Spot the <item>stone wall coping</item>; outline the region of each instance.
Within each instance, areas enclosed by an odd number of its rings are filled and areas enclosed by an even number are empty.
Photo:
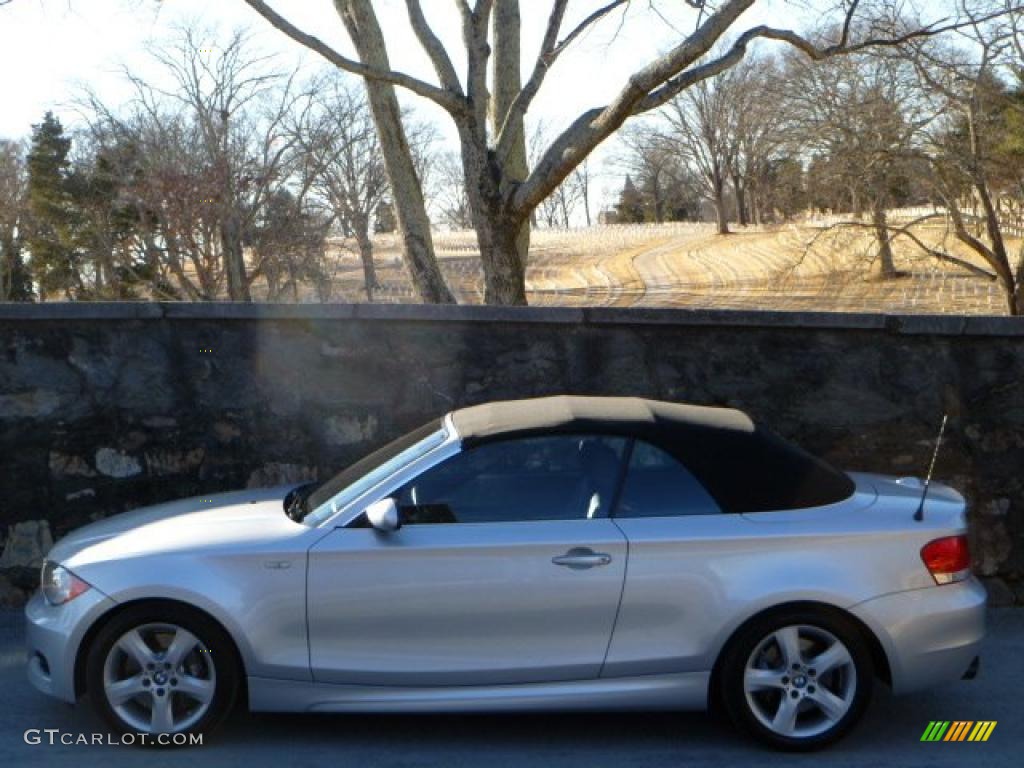
[[[874,330],[900,335],[964,336],[1024,336],[1024,317],[887,314],[865,313],[664,308],[556,307],[511,307],[468,305],[380,304],[307,304],[208,302],[191,303],[103,302],[53,302],[49,303],[0,303],[0,322],[87,320],[92,321],[207,320],[211,321],[292,320],[309,321],[332,320],[366,320],[399,322],[528,323],[594,326],[621,325],[654,325],[853,330]]]

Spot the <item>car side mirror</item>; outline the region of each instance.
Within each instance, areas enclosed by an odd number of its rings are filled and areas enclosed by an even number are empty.
[[[398,508],[394,499],[389,497],[378,501],[368,506],[365,510],[366,517],[373,528],[381,532],[393,532],[401,527]]]

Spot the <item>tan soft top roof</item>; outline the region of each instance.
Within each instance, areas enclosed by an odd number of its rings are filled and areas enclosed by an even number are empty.
[[[652,430],[683,433],[692,430],[725,430],[750,434],[754,432],[754,424],[746,414],[736,409],[692,405],[651,400],[633,397],[561,396],[487,403],[453,411],[451,415],[457,431],[465,443],[496,437],[503,434],[542,431],[599,430],[609,428],[617,432],[621,430],[648,432]]]

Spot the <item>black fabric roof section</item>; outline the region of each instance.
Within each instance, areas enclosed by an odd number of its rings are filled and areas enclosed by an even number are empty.
[[[488,403],[456,410],[451,415],[456,429],[466,447],[504,438],[558,433],[626,435],[646,440],[673,455],[696,476],[725,512],[737,513],[804,508],[834,503],[850,497],[855,485],[847,475],[753,422],[747,414],[735,409],[691,405],[625,397],[558,396]]]

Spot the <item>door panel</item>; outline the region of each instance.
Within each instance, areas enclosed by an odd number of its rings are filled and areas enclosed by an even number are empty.
[[[388,535],[366,528],[336,529],[310,550],[308,593],[309,637],[314,680],[334,683],[396,685],[461,685],[518,683],[597,678],[609,643],[623,585],[627,550],[624,536],[616,525],[605,518],[557,521],[408,525]],[[552,560],[567,556],[562,565]]]
[[[750,524],[739,515],[721,514],[615,520],[629,540],[630,562],[618,618],[602,676],[607,677],[701,671],[709,669],[718,650],[717,639],[732,616],[743,610],[744,596],[730,592],[730,574],[739,573],[757,560],[758,540]]]

